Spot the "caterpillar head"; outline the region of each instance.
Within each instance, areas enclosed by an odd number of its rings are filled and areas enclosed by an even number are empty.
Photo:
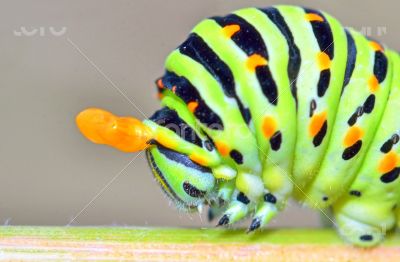
[[[210,169],[199,165],[194,162],[187,156],[159,145],[147,149],[147,157],[152,170],[155,177],[161,186],[163,190],[174,202],[178,208],[186,210],[194,210],[199,206],[204,203],[205,199],[208,198],[214,188],[215,180]]]
[[[148,160],[154,175],[165,193],[171,198],[178,208],[186,210],[193,210],[204,202],[209,196],[214,188],[215,180],[210,169],[202,166],[194,162],[187,156],[178,152],[168,149],[155,141],[155,136],[150,128],[139,120],[129,117],[118,117],[104,110],[95,108],[91,108],[83,111],[76,116],[76,123],[82,134],[91,141],[95,143],[108,145],[125,152],[134,152],[146,150]]]

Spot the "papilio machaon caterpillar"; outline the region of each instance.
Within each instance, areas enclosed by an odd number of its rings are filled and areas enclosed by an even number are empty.
[[[181,209],[194,210],[203,205],[209,205],[212,215],[222,209],[218,225],[232,224],[249,216],[253,217],[249,232],[265,225],[280,211],[290,196],[315,208],[332,208],[339,232],[348,241],[359,246],[371,246],[380,242],[387,231],[393,229],[400,216],[397,205],[400,201],[400,148],[399,144],[400,124],[400,61],[399,54],[349,28],[345,28],[335,19],[323,12],[294,6],[276,6],[266,9],[250,8],[238,10],[224,17],[213,17],[200,22],[181,45],[169,55],[166,61],[166,73],[156,83],[163,108],[142,122],[132,118],[115,116],[100,109],[88,109],[77,115],[77,123],[82,133],[95,143],[108,144],[128,153],[146,149],[149,163],[156,178],[166,193]]]

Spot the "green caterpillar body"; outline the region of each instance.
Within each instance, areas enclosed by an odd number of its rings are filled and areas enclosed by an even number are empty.
[[[251,231],[263,226],[281,210],[291,196],[317,209],[332,207],[339,233],[349,242],[362,246],[371,246],[380,242],[387,231],[395,227],[397,206],[400,200],[399,158],[400,104],[400,58],[397,53],[351,29],[346,29],[335,19],[323,12],[292,6],[278,6],[265,9],[249,8],[239,10],[225,17],[215,17],[204,20],[195,27],[187,40],[167,57],[165,75],[156,82],[163,107],[144,123],[158,135],[147,151],[148,159],[155,175],[166,193],[183,209],[193,209],[204,204],[209,204],[212,212],[223,211],[219,225],[231,224],[252,215]]]

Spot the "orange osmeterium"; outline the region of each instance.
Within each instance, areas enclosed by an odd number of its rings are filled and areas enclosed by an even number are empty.
[[[129,117],[120,117],[116,116],[111,113],[101,109],[93,108],[89,108],[79,113],[76,118],[77,125],[82,134],[91,141],[98,144],[105,144],[113,147],[125,152],[134,152],[144,150],[148,146],[147,142],[153,138],[152,130],[137,119]]]

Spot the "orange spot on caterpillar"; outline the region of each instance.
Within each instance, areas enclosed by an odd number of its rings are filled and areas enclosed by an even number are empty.
[[[228,146],[223,142],[217,141],[219,142],[215,142],[216,149],[217,149],[219,153],[223,156],[228,156],[230,151]]]
[[[247,60],[246,65],[249,70],[253,72],[257,69],[255,68],[259,66],[264,66],[268,64],[268,62],[265,58],[258,54],[254,54],[247,58]]]
[[[326,120],[327,116],[327,112],[325,111],[322,112],[318,114],[314,114],[312,118],[311,119],[309,126],[309,133],[311,137],[315,137],[321,129],[323,125]]]
[[[240,26],[238,25],[228,25],[226,26],[222,29],[223,33],[227,38],[231,38],[236,32],[240,31]]]
[[[161,99],[159,100],[163,99],[164,95],[160,92],[158,94],[157,92],[158,99]]]
[[[164,85],[161,78],[157,80],[157,85],[159,88],[163,88],[164,86]]]
[[[195,154],[191,154],[189,157],[191,160],[197,163],[202,166],[207,166],[207,160],[205,158]]]
[[[371,92],[375,93],[379,88],[379,82],[375,75],[373,75],[369,78],[368,83],[368,85]]]
[[[177,88],[178,87],[174,86],[172,88],[172,92],[175,93]]]
[[[189,101],[188,106],[189,110],[193,113],[194,111],[195,113],[195,111],[198,106],[198,102],[194,101],[190,102]]]
[[[385,154],[385,155],[380,161],[378,169],[380,173],[384,174],[391,171],[392,170],[397,166],[398,159],[397,154],[393,151],[388,152],[390,153]]]
[[[327,53],[323,52],[319,52],[317,56],[318,63],[321,71],[325,70],[330,68],[331,64],[331,62],[330,58]]]
[[[375,51],[379,51],[383,52],[384,50],[384,48],[378,43],[374,41],[370,41],[370,43],[369,44],[371,48]]]
[[[263,134],[265,137],[269,139],[270,138],[275,134],[277,128],[277,124],[276,120],[273,117],[269,116],[265,116],[262,123],[262,128]]]
[[[348,130],[343,141],[343,143],[346,148],[351,146],[355,144],[357,141],[361,139],[364,133],[362,129],[360,127],[356,126],[353,126],[348,129]]]
[[[307,13],[305,16],[306,20],[312,22],[316,21],[320,22],[324,22],[323,16],[322,18],[320,15],[313,13]]]

